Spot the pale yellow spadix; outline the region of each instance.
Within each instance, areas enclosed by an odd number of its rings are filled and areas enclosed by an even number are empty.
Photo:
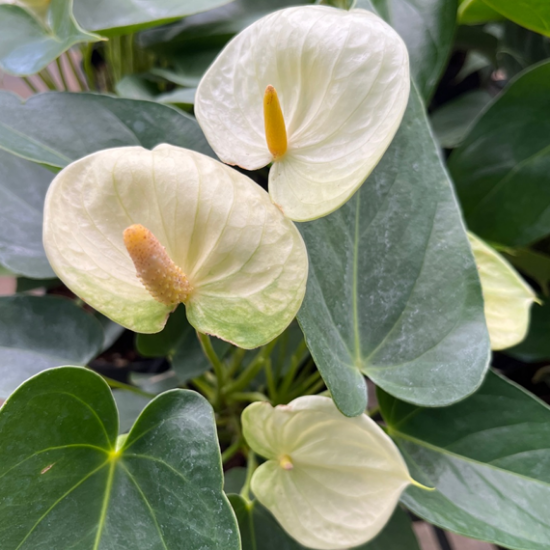
[[[470,232],[469,239],[479,273],[484,301],[484,310],[492,348],[494,350],[504,349],[517,344],[525,338],[529,324],[529,315],[530,307],[536,299],[536,295],[510,264],[496,251]]]
[[[288,218],[299,221],[315,219],[337,209],[351,197],[378,163],[399,127],[408,99],[410,84],[407,48],[399,35],[379,17],[365,10],[357,9],[347,11],[325,6],[300,6],[274,12],[250,25],[227,45],[203,77],[196,94],[195,113],[209,143],[223,162],[254,171],[273,162],[269,175],[269,192],[272,199]],[[264,102],[272,96],[266,93],[266,87],[277,90],[279,105],[271,104],[269,115],[264,116]],[[283,127],[288,147],[283,146]]]
[[[304,295],[307,276],[307,255],[303,241],[297,229],[271,202],[267,193],[247,177],[215,160],[192,151],[168,145],[161,145],[151,151],[138,147],[125,147],[101,151],[72,163],[56,176],[47,193],[44,216],[44,246],[52,267],[61,280],[76,294],[107,317],[136,332],[159,332],[177,303],[184,302],[189,321],[199,331],[217,336],[245,348],[253,348],[267,343],[284,330],[296,315]]]
[[[304,396],[286,405],[273,408],[269,403],[255,403],[246,408],[242,414],[243,432],[247,442],[254,451],[268,460],[254,472],[251,484],[253,493],[264,506],[269,509],[284,529],[301,544],[307,547],[329,550],[351,548],[367,542],[376,536],[391,516],[403,490],[413,483],[405,463],[394,443],[373,420],[364,414],[353,418],[343,417],[330,398],[319,396]]]
[[[266,141],[268,148],[272,155],[274,160],[281,158],[287,151],[287,136],[284,118],[276,90],[273,86],[269,85],[265,89],[263,106],[264,108],[264,121]]]
[[[159,302],[169,306],[187,302],[191,291],[191,287],[184,273],[171,259],[165,249],[151,231],[139,224],[133,224],[124,230],[123,235],[124,244],[136,268],[137,276],[152,296]]]

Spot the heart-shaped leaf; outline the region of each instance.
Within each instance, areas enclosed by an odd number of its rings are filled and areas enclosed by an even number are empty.
[[[194,392],[183,390],[170,391],[153,400],[142,413],[122,445],[117,445],[118,420],[116,407],[108,386],[99,376],[85,369],[65,367],[45,372],[28,381],[11,396],[0,411],[0,529],[2,533],[2,548],[6,550],[29,550],[38,548],[94,550],[115,550],[121,548],[177,550],[240,550],[238,529],[234,515],[222,489],[223,477],[213,411],[204,398]]]
[[[383,392],[379,392],[380,406],[390,434],[398,444],[415,479],[432,487],[436,487],[436,491],[428,492],[411,487],[403,495],[402,502],[417,515],[430,522],[465,536],[481,539],[509,548],[521,550],[547,550],[550,537],[550,462],[548,458],[548,441],[550,437],[550,408],[519,387],[491,372],[480,390],[463,402],[441,409],[420,408],[399,401]]]
[[[337,405],[344,414],[352,416],[364,412],[367,400],[364,373],[387,391],[407,401],[430,406],[445,405],[464,398],[480,385],[488,366],[489,340],[485,325],[482,296],[477,271],[453,192],[430,131],[423,106],[414,90],[401,127],[381,162],[351,201],[329,217],[299,226],[309,251],[310,271],[305,300],[298,317],[309,348]]]
[[[74,9],[75,17],[84,28],[94,31],[100,31],[106,35],[125,34],[156,25],[180,19],[189,15],[207,11],[230,2],[230,0],[121,0],[114,1],[110,0],[97,0],[93,2],[86,0],[74,0]]]
[[[5,4],[0,5],[0,68],[8,73],[16,75],[30,75],[38,72],[74,45],[83,42],[94,42],[102,38],[89,33],[79,27],[72,14],[72,0],[52,0],[43,22],[37,19],[36,15],[17,5]]]
[[[36,278],[46,278],[55,276],[46,257],[42,242],[42,227],[44,196],[53,177],[51,172],[33,163],[0,150],[0,217],[2,221],[0,225],[0,263],[10,269],[15,273]]]
[[[449,165],[469,228],[478,235],[486,240],[511,246],[526,245],[550,234],[550,188],[547,184],[550,167],[550,61],[545,61],[520,74],[496,99],[480,117],[462,145],[454,151],[449,160]]]
[[[0,91],[0,148],[34,162],[60,168],[91,153],[108,148],[135,145],[152,148],[161,143],[169,143],[214,156],[199,126],[194,118],[170,107],[153,102],[109,97],[104,95],[81,93],[77,94],[53,92],[35,95],[25,102],[12,93]]]
[[[67,299],[49,296],[16,296],[0,297],[0,398],[6,397],[20,384],[28,378],[46,369],[69,364],[78,365],[85,365],[100,352],[104,338],[102,327],[94,317]]]

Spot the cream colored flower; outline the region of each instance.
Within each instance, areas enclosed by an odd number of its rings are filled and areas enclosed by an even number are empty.
[[[484,309],[492,350],[500,350],[516,345],[524,339],[529,325],[529,313],[531,305],[537,299],[534,292],[507,261],[493,249],[473,234],[469,233],[469,239],[479,273],[484,300]]]
[[[260,502],[269,509],[285,530],[302,545],[313,548],[330,550],[349,548],[365,543],[377,535],[391,516],[403,490],[412,482],[407,467],[396,446],[377,424],[365,414],[352,418],[345,417],[339,412],[331,399],[319,396],[303,396],[286,405],[273,408],[269,403],[255,403],[246,408],[242,416],[244,435],[251,448],[268,460],[255,471],[252,478],[252,490]]]
[[[408,100],[410,81],[407,49],[398,34],[379,17],[365,10],[344,11],[324,6],[304,6],[277,11],[257,21],[233,39],[222,52],[202,79],[196,94],[195,113],[209,142],[223,162],[252,170],[274,163],[269,174],[269,191],[272,199],[288,218],[299,221],[311,220],[332,212],[348,200],[374,168],[386,150],[399,126]]]
[[[162,329],[170,312],[181,302],[185,303],[189,321],[199,331],[217,336],[245,348],[253,348],[266,343],[282,332],[295,316],[303,299],[307,274],[307,255],[303,241],[295,226],[271,203],[266,192],[244,175],[204,155],[169,145],[161,145],[151,151],[138,147],[125,147],[98,152],[73,163],[60,172],[51,184],[46,198],[44,226],[44,245],[52,268],[70,289],[96,309],[120,324],[137,332],[157,332]]]

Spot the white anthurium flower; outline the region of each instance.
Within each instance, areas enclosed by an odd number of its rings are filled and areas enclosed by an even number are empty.
[[[307,276],[307,254],[302,238],[293,223],[286,219],[270,201],[267,193],[247,177],[215,160],[195,152],[168,145],[161,145],[151,151],[138,147],[125,147],[101,151],[74,162],[59,173],[50,186],[45,202],[44,243],[49,262],[59,277],[70,289],[93,307],[116,322],[136,332],[153,333],[162,329],[170,312],[182,301],[185,305],[189,321],[200,332],[214,335],[247,349],[263,345],[281,333],[296,315],[304,295]]]
[[[319,396],[302,396],[287,405],[274,407],[264,402],[253,403],[244,410],[242,417],[244,435],[251,449],[268,460],[254,472],[251,483],[252,491],[257,498],[275,517],[286,531],[301,544],[307,547],[325,550],[350,548],[367,542],[377,535],[391,516],[403,490],[410,484],[418,485],[410,476],[407,467],[396,446],[377,424],[365,414],[353,418],[343,417],[330,398]]]
[[[348,200],[378,163],[399,127],[408,99],[410,84],[407,48],[396,32],[378,16],[361,8],[346,11],[324,6],[303,6],[277,11],[255,22],[234,38],[224,49],[201,80],[196,95],[195,114],[208,140],[222,162],[252,170],[261,168],[273,162],[269,175],[269,191],[272,199],[291,220],[304,221],[321,217],[337,209]]]
[[[478,270],[480,278],[484,300],[484,309],[492,350],[501,350],[515,345],[523,340],[528,330],[530,308],[533,302],[537,301],[535,293],[510,264],[499,254],[495,250],[473,234],[469,232],[468,236]]]

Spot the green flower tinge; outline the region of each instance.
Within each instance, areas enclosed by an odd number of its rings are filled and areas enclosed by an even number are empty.
[[[307,255],[303,241],[295,226],[272,204],[266,192],[244,175],[204,155],[169,145],[161,145],[150,151],[136,146],[101,151],[72,163],[54,179],[46,197],[44,228],[44,245],[53,270],[70,289],[104,315],[136,332],[151,333],[160,331],[177,303],[171,303],[170,297],[182,296],[190,323],[201,332],[214,335],[244,348],[252,348],[265,344],[282,332],[295,316],[303,299],[307,275]],[[171,291],[176,280],[190,292],[184,294]]]

